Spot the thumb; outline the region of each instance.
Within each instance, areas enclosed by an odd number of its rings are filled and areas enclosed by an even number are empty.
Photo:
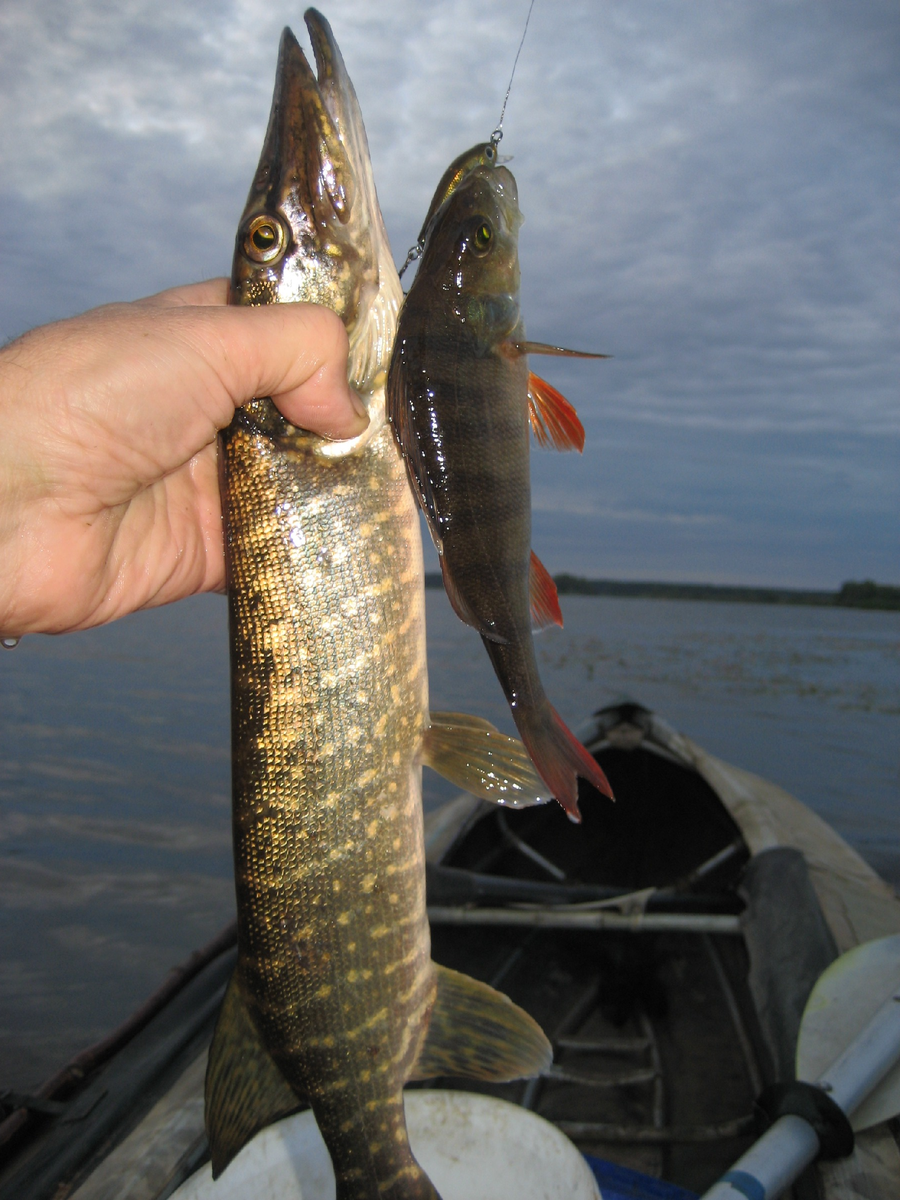
[[[255,397],[269,396],[289,422],[332,439],[345,439],[360,435],[369,421],[365,408],[347,381],[348,339],[343,323],[334,312],[316,304],[286,303],[255,307],[244,307],[215,304],[172,312],[174,319],[190,314],[190,328],[183,330],[189,339],[198,338],[197,350],[215,372],[236,408]]]

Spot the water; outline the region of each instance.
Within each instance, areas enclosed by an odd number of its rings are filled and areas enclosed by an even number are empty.
[[[224,600],[202,597],[93,631],[61,638],[26,638],[0,665],[0,970],[0,1087],[34,1088],[70,1055],[109,1031],[156,987],[168,968],[216,933],[233,914],[230,852],[227,647]],[[599,706],[624,697],[639,700],[714,753],[782,785],[819,812],[896,886],[900,878],[900,614],[672,601],[562,597],[566,626],[538,638],[540,665],[548,694],[573,727]],[[432,708],[477,712],[512,733],[508,710],[476,634],[459,623],[440,591],[427,593]],[[452,787],[426,771],[425,796],[428,808],[455,793]]]

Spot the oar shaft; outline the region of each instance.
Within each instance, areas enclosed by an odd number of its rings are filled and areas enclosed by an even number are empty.
[[[703,1200],[775,1200],[817,1156],[819,1149],[818,1137],[810,1124],[799,1116],[789,1115],[780,1118],[716,1184],[704,1194]],[[863,1030],[820,1078],[818,1084],[849,1117],[900,1058],[900,993],[896,993],[882,1006]]]
[[[626,932],[699,932],[739,936],[744,932],[740,917],[729,914],[679,913],[675,912],[649,913],[639,911],[629,914],[604,910],[576,910],[560,905],[519,908],[499,908],[428,905],[428,917],[432,925],[526,926],[552,929],[619,930]]]
[[[868,1024],[819,1080],[819,1084],[844,1111],[849,1116],[854,1112],[900,1057],[900,990],[882,1006]]]
[[[778,1119],[770,1128],[704,1196],[702,1200],[772,1200],[787,1188],[809,1163],[813,1162],[819,1151],[819,1139],[811,1125],[800,1117],[788,1115]]]

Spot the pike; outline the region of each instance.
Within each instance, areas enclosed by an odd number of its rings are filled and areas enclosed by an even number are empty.
[[[528,370],[528,353],[599,357],[526,340],[519,305],[520,275],[517,242],[521,218],[515,180],[491,142],[476,146],[454,160],[440,181],[418,240],[423,252],[419,268],[402,308],[388,379],[388,415],[439,556],[445,588],[457,615],[479,632],[536,770],[568,814],[578,821],[577,776],[583,777],[611,799],[612,793],[603,771],[564,724],[544,692],[534,652],[531,628],[563,623],[554,582],[531,549],[529,450],[529,424],[539,444],[582,450],[585,433],[572,406],[550,385]]]
[[[314,9],[305,15],[316,59],[317,78],[289,29],[282,36],[272,109],[262,154],[237,234],[232,281],[233,302],[248,305],[296,301],[325,303],[342,317],[350,338],[349,378],[369,411],[369,427],[350,442],[330,442],[287,423],[266,397],[245,404],[222,437],[220,453],[231,647],[234,853],[238,920],[238,964],[225,996],[209,1056],[206,1085],[206,1120],[215,1177],[261,1128],[308,1102],[333,1160],[339,1200],[437,1200],[437,1193],[413,1157],[407,1138],[401,1089],[408,1080],[446,1074],[497,1081],[538,1073],[550,1063],[550,1046],[534,1020],[494,989],[432,963],[426,903],[420,767],[424,761],[481,796],[516,805],[549,799],[522,746],[477,718],[429,713],[425,656],[423,570],[416,507],[385,416],[384,382],[402,294],[379,210],[358,102],[328,23]]]

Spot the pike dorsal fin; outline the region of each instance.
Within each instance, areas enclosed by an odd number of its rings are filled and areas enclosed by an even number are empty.
[[[421,750],[421,761],[460,788],[482,798],[511,807],[524,807],[546,802],[551,798],[549,790],[537,774],[522,742],[503,734],[488,721],[463,714],[448,712],[432,712]]]
[[[436,964],[438,990],[426,1037],[412,1072],[411,1079],[426,1079],[438,1076],[452,1076],[498,1083],[538,1075],[551,1065],[553,1049],[537,1022],[507,997],[484,983]]]
[[[209,1053],[205,1086],[205,1121],[210,1147],[213,1177],[217,1178],[239,1152],[260,1130],[303,1107],[303,1103],[286,1081],[261,1041],[243,1000],[235,973],[231,978],[223,1001]]]

